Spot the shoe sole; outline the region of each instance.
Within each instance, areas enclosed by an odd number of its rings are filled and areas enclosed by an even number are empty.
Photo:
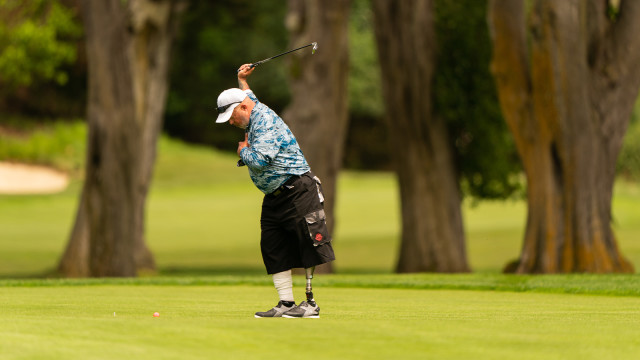
[[[317,318],[315,319],[319,318],[319,315],[308,316],[298,317],[286,315],[284,315],[281,317],[288,318]]]

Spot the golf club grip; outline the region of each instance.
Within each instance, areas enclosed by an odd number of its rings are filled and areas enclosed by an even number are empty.
[[[258,65],[262,63],[263,62],[259,62],[255,63],[252,63],[249,68],[250,69],[257,67]],[[240,69],[238,69],[237,72],[238,74],[240,71]]]
[[[256,62],[258,63],[254,63],[250,65],[249,64],[249,69],[252,69],[257,66],[260,65],[260,62]],[[240,69],[239,69],[235,72],[240,72]]]

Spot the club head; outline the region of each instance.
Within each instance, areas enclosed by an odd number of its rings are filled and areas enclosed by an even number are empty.
[[[313,42],[312,53],[313,55],[317,49],[317,42]]]

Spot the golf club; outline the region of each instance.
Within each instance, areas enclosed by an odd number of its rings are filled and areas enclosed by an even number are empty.
[[[296,51],[300,50],[307,47],[312,46],[312,54],[314,54],[318,47],[317,42],[313,42],[311,43],[292,50],[276,55],[260,61],[251,64],[249,68],[253,68],[261,64],[269,61],[276,58],[287,54]]]
[[[313,42],[311,43],[300,47],[268,58],[251,64],[249,68],[253,68],[261,64],[269,61],[276,58],[287,54],[296,51],[300,50],[307,47],[312,46],[312,54],[314,54],[318,47],[317,42]],[[238,159],[236,166],[238,167],[245,166],[245,164],[241,158],[239,161]],[[239,69],[238,72],[240,71]]]

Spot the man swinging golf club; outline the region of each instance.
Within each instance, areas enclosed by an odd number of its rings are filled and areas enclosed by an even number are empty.
[[[280,300],[277,305],[268,311],[255,313],[255,317],[318,318],[320,309],[313,297],[311,282],[315,266],[335,260],[330,234],[327,229],[323,207],[324,198],[320,181],[312,172],[294,136],[289,128],[275,112],[259,101],[250,89],[246,80],[256,68],[250,64],[243,64],[237,72],[239,87],[223,91],[217,99],[218,113],[217,123],[229,122],[233,126],[245,129],[245,139],[238,144],[237,152],[243,163],[247,165],[250,176],[256,187],[264,193],[261,217],[261,252],[267,273],[271,275]],[[306,300],[296,306],[292,286],[292,268],[304,268],[306,273]]]

